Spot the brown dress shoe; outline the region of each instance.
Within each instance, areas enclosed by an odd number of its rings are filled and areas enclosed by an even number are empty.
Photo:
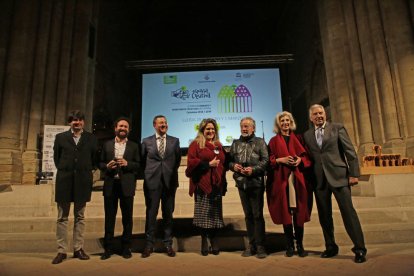
[[[143,251],[141,256],[142,258],[146,258],[150,256],[153,251],[153,248],[151,247],[145,247],[144,251]]]
[[[174,257],[176,256],[176,252],[174,250],[171,246],[167,246],[166,249],[167,255],[170,257]]]
[[[74,251],[73,257],[76,258],[80,259],[81,260],[89,260],[90,258],[84,251],[83,249],[79,249],[81,250]]]
[[[54,259],[53,258],[52,264],[58,264],[60,263],[67,258],[67,254],[65,253],[58,253]]]

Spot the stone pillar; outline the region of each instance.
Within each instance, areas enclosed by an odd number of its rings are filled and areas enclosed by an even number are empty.
[[[39,139],[40,135],[43,130],[42,121],[42,114],[45,85],[49,41],[51,21],[52,5],[52,0],[47,0],[41,2],[41,11],[39,19],[39,26],[37,34],[37,41],[35,57],[35,64],[33,74],[33,81],[31,95],[29,123],[27,133],[27,139],[26,148],[22,156],[23,169],[22,184],[34,184],[36,180],[36,174],[39,170],[40,166],[40,150]]]
[[[63,16],[62,29],[57,31],[61,31],[60,51],[59,74],[57,77],[57,90],[52,92],[55,93],[55,103],[54,107],[55,108],[54,124],[62,125],[67,124],[66,119],[68,112],[68,100],[69,96],[70,71],[75,69],[72,67],[73,63],[71,62],[72,56],[73,46],[73,40],[75,9],[75,0],[67,0],[64,5]]]
[[[0,110],[1,112],[1,107],[3,100],[3,87],[4,81],[7,61],[7,57],[11,28],[12,19],[12,15],[11,11],[13,6],[13,0],[5,0],[0,2]]]
[[[4,87],[1,110],[0,121],[0,168],[1,174],[0,181],[4,183],[16,184],[21,182],[22,167],[21,160],[21,152],[25,145],[21,142],[27,132],[22,132],[22,129],[27,129],[27,125],[22,125],[27,123],[27,106],[29,102],[32,80],[33,72],[34,47],[36,39],[36,32],[38,20],[38,1],[31,2],[15,1],[12,8],[13,20],[11,26],[9,50],[7,54],[7,59],[6,76],[4,80]]]
[[[373,125],[374,140],[378,144],[382,144],[384,153],[400,151],[403,144],[400,129],[398,123],[397,103],[395,99],[395,88],[393,84],[390,68],[389,56],[387,50],[386,40],[384,33],[383,24],[377,0],[367,0],[363,1],[354,1],[358,24],[358,31],[360,40],[362,57],[364,68],[371,114],[372,120],[379,123]]]
[[[346,25],[347,38],[349,47],[349,55],[352,86],[351,86],[356,117],[355,123],[358,130],[359,139],[358,152],[359,156],[363,156],[372,152],[373,142],[373,138],[371,118],[369,111],[366,86],[365,85],[365,80],[361,54],[360,43],[357,30],[356,19],[352,3],[348,1],[344,1],[342,2],[344,13],[344,17]]]
[[[411,5],[411,12],[414,6],[414,2],[401,0],[391,1],[382,0],[379,1],[386,40],[390,63],[390,68],[393,78],[395,97],[398,102],[398,115],[395,119],[398,123],[403,133],[403,137],[407,137],[406,146],[406,155],[410,157],[414,157],[414,69],[414,33],[412,17],[408,3]]]
[[[360,154],[370,151],[373,143],[365,83],[357,33],[357,29],[352,4],[350,1],[319,1],[318,8],[321,36],[327,79],[328,92],[330,103],[330,109],[333,120],[344,123],[354,144],[359,146]]]

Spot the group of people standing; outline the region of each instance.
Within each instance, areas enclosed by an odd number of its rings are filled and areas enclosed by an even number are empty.
[[[224,226],[222,198],[227,192],[226,170],[231,170],[237,186],[245,217],[249,245],[242,253],[243,257],[255,256],[259,258],[267,257],[265,246],[264,193],[266,189],[269,212],[274,223],[282,224],[287,242],[285,257],[292,257],[296,252],[301,258],[308,255],[303,245],[304,223],[309,222],[314,192],[326,248],[320,257],[329,258],[338,254],[339,247],[335,244],[331,197],[333,193],[337,201],[347,232],[354,244],[355,263],[366,262],[366,251],[363,234],[357,214],[352,203],[350,187],[358,183],[359,169],[358,158],[348,135],[343,125],[327,122],[324,108],[320,105],[312,105],[308,111],[313,126],[302,136],[294,133],[296,126],[292,114],[285,111],[277,114],[275,121],[275,135],[267,145],[262,138],[255,136],[256,121],[250,117],[243,118],[240,122],[241,137],[234,140],[229,152],[225,151],[219,139],[219,126],[213,118],[204,119],[199,125],[198,132],[188,149],[186,175],[190,180],[189,194],[194,197],[194,214],[193,223],[201,232],[201,255],[220,254],[217,235]],[[93,135],[83,130],[84,116],[80,111],[73,111],[67,119],[72,129],[56,136],[54,151],[54,159],[58,172],[56,178],[56,200],[58,207],[57,231],[58,253],[52,263],[61,263],[67,256],[67,224],[70,205],[74,201],[74,257],[83,260],[90,259],[83,249],[84,215],[86,202],[90,201],[92,186],[92,169],[96,163],[105,174],[104,189],[105,222],[104,251],[100,258],[104,260],[110,258],[113,253],[115,219],[119,203],[121,209],[123,226],[121,255],[125,258],[131,258],[132,217],[137,175],[140,167],[144,167],[144,191],[146,207],[146,222],[145,227],[146,245],[141,255],[144,259],[153,253],[157,213],[161,202],[164,235],[163,241],[167,255],[173,258],[176,254],[172,246],[172,229],[175,195],[178,184],[178,170],[181,160],[179,140],[167,134],[168,124],[165,116],[159,115],[153,119],[155,134],[142,140],[141,146],[127,139],[131,124],[127,118],[120,118],[115,123],[115,138],[104,144],[100,158],[96,156],[97,142]]]

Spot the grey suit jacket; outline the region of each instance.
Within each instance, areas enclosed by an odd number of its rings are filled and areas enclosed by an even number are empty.
[[[141,149],[141,155],[142,165],[144,168],[144,186],[148,189],[153,190],[158,189],[161,184],[162,186],[162,181],[161,177],[163,177],[165,185],[169,188],[178,187],[178,170],[181,160],[181,155],[179,139],[168,135],[166,137],[166,147],[163,159],[159,154],[155,135],[153,135],[143,139]]]
[[[304,135],[304,139],[313,160],[314,165],[313,167],[316,180],[316,188],[321,187],[323,182],[324,174],[330,186],[338,187],[348,186],[348,177],[359,177],[360,173],[358,158],[351,141],[346,130],[342,124],[326,122],[322,146],[320,149],[317,144],[315,134],[315,130],[312,126]]]

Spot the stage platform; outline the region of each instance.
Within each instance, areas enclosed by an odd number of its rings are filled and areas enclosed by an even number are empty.
[[[414,242],[414,174],[393,174],[391,175],[376,175],[362,176],[360,184],[353,189],[353,200],[361,221],[367,244],[399,243]],[[54,201],[54,184],[43,184],[41,185],[14,185],[11,190],[0,193],[0,252],[52,252],[56,247],[55,234],[57,213]],[[177,190],[174,233],[174,248],[182,252],[198,252],[200,245],[200,237],[192,225],[193,207],[193,199],[188,194],[188,179],[183,178],[184,165],[180,169],[180,186]],[[241,250],[246,246],[247,242],[243,213],[237,189],[229,173],[227,177],[229,182],[228,194],[223,198],[223,208],[226,227],[219,237],[220,248],[228,251]],[[104,212],[102,191],[93,191],[92,200],[87,206],[86,215],[86,232],[85,247],[89,252],[97,253],[102,251],[101,241],[104,230]],[[134,207],[134,237],[133,246],[135,251],[141,251],[144,245],[145,209],[142,181],[138,181]],[[273,224],[268,213],[266,204],[264,210],[266,222],[267,244],[269,252],[276,252],[284,249],[285,243],[282,226]],[[305,224],[305,246],[319,247],[324,245],[322,232],[319,224],[316,207],[314,205],[311,222]],[[338,244],[350,247],[351,242],[345,231],[335,199],[333,201],[336,239]],[[120,235],[122,231],[119,213],[116,228],[116,234]],[[101,184],[96,183],[96,189]],[[157,245],[161,249],[161,243]]]

